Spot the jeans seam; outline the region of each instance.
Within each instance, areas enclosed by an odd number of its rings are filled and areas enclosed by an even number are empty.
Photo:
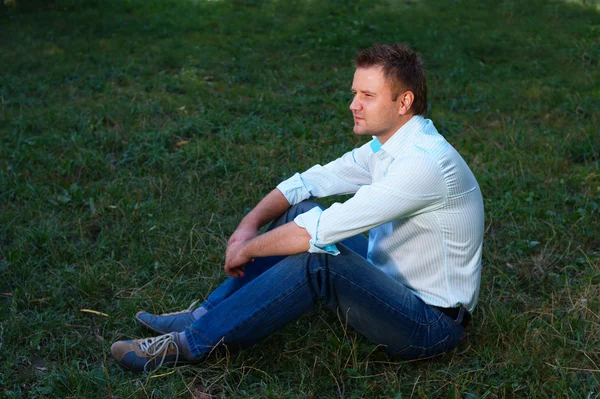
[[[207,337],[199,331],[195,329],[190,326],[191,327],[188,327],[190,331],[193,335],[197,335],[199,338],[203,340],[205,344],[210,345],[214,345],[214,343]],[[196,338],[194,338],[194,341],[196,341]]]
[[[204,346],[214,348],[215,344],[200,332],[188,326],[189,334],[189,339],[193,342],[188,342],[188,346],[193,356],[198,357],[207,355],[211,351],[203,351],[198,348]],[[188,335],[186,332],[186,339],[188,339]],[[199,344],[198,339],[201,339]]]
[[[207,298],[201,305],[201,307],[204,307],[207,311],[215,307],[214,306]]]
[[[444,349],[439,355],[443,353],[448,353],[448,343],[451,338],[450,334],[446,334],[443,338],[434,344],[429,346],[425,346],[413,345],[411,344],[400,350],[394,353],[397,355],[401,355],[409,350],[414,349],[420,350],[426,352],[442,344],[444,345]],[[436,354],[432,356],[437,356]]]

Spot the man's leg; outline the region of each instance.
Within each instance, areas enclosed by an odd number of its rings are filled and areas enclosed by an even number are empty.
[[[248,346],[276,331],[312,308],[319,300],[323,300],[327,307],[335,311],[339,309],[347,319],[348,323],[374,343],[385,345],[387,352],[409,359],[431,356],[442,353],[455,347],[463,334],[462,311],[456,320],[425,304],[404,286],[383,273],[353,251],[340,245],[340,256],[306,253],[287,257],[224,299],[209,312],[185,330],[185,336],[192,355],[199,359],[221,344]]]
[[[198,361],[219,345],[248,346],[276,331],[306,312],[321,300],[332,310],[342,312],[348,323],[374,343],[385,346],[387,352],[408,359],[433,356],[456,347],[464,331],[462,324],[463,310],[459,313],[456,320],[425,304],[404,286],[386,275],[352,250],[339,244],[340,256],[304,253],[287,257],[230,295],[197,320],[182,333],[171,333],[154,338],[115,342],[111,348],[112,355],[123,367],[138,371],[158,368],[165,362],[171,365],[187,361]]]
[[[193,304],[187,310],[161,315],[157,315],[142,311],[135,314],[135,320],[144,326],[158,333],[163,334],[170,332],[181,332],[189,325],[202,316],[209,310],[216,306],[231,295],[270,268],[285,258],[281,256],[274,257],[258,258],[246,266],[244,277],[238,278],[230,277],[212,292],[206,300],[197,309]],[[304,201],[293,206],[270,224],[267,230],[271,230],[294,220],[296,216],[306,212],[317,206],[324,209],[319,203],[312,201]],[[362,234],[349,238],[341,243],[365,258],[367,253],[368,239]]]

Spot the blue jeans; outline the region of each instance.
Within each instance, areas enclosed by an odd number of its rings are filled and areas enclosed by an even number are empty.
[[[387,352],[407,360],[432,356],[446,352],[457,345],[464,331],[462,324],[464,310],[460,311],[456,320],[437,309],[426,304],[403,285],[387,275],[366,260],[367,238],[359,235],[337,244],[339,255],[305,253],[284,257],[261,258],[247,264],[244,278],[229,278],[210,295],[202,305],[209,311],[185,330],[186,337],[194,356],[201,358],[219,345],[249,346],[283,327],[311,309],[321,300],[332,311],[339,311],[349,324],[373,343],[385,346]],[[271,224],[270,229],[291,221],[298,215],[318,206],[315,202],[305,201],[291,208]]]

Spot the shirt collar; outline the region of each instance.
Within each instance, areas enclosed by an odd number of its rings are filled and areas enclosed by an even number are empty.
[[[411,140],[411,137],[417,132],[424,129],[427,122],[421,115],[415,115],[388,139],[385,144],[381,144],[377,137],[373,137],[373,140],[370,145],[374,153],[376,153],[380,150],[383,150],[392,156],[396,156]]]

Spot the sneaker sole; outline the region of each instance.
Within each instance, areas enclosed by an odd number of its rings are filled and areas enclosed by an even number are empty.
[[[178,360],[177,362],[171,361],[166,361],[162,364],[160,368],[171,368],[171,369],[195,364],[196,362],[189,361],[183,360]],[[113,359],[120,367],[129,372],[138,373],[143,372],[141,373],[151,374],[157,371],[159,369],[149,372],[142,370],[135,370],[120,362],[112,355],[112,352],[109,352],[109,357]]]

